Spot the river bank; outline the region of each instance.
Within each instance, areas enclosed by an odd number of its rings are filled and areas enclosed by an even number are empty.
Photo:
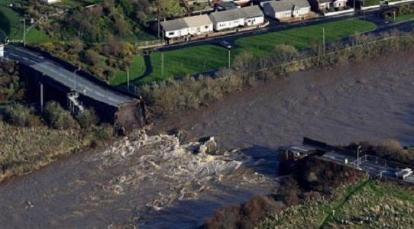
[[[410,53],[394,54],[356,64],[345,64],[332,69],[316,70],[295,73],[285,78],[269,82],[230,96],[201,110],[177,115],[155,125],[157,130],[182,129],[192,140],[204,136],[215,136],[219,144],[225,149],[241,148],[241,151],[233,151],[215,156],[202,156],[186,151],[187,143],[176,144],[179,139],[169,135],[150,136],[124,139],[107,149],[87,154],[78,154],[64,161],[59,161],[46,168],[27,176],[11,180],[0,186],[0,201],[5,207],[1,209],[0,222],[5,222],[12,227],[103,227],[120,225],[127,226],[138,225],[143,228],[191,228],[199,225],[214,214],[215,209],[231,204],[244,202],[255,195],[268,193],[279,184],[275,173],[277,165],[276,149],[281,145],[300,144],[303,135],[335,144],[345,144],[360,140],[379,141],[388,138],[394,138],[405,143],[413,142],[414,99],[412,93],[414,70],[414,55]],[[190,176],[202,168],[215,173],[206,173],[201,177]],[[229,170],[220,170],[218,165],[237,165]]]

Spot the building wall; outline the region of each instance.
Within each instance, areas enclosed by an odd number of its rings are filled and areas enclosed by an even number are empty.
[[[216,31],[221,31],[221,30],[237,28],[237,27],[244,26],[244,18],[240,18],[240,19],[230,21],[222,22],[216,22],[215,21],[214,28]]]
[[[302,8],[298,8],[294,10],[292,14],[295,16],[293,17],[301,17],[306,15],[310,13],[310,7],[306,7]]]
[[[322,10],[326,10],[330,8],[330,3],[328,2],[324,2],[326,3],[319,3],[319,9]]]
[[[277,19],[284,19],[292,17],[292,11],[290,10],[286,11],[280,11],[276,12],[275,17]]]
[[[246,26],[250,26],[259,25],[264,23],[264,18],[262,15],[261,17],[247,18],[245,20],[245,24]]]
[[[347,0],[336,0],[338,1],[334,1],[333,4],[334,8],[343,8],[347,6]]]
[[[206,25],[194,27],[190,27],[189,30],[189,34],[194,35],[198,35],[206,33],[209,33],[213,31],[213,24],[208,24]]]
[[[176,38],[189,35],[189,31],[188,28],[185,28],[185,29],[169,31],[164,31],[164,35],[165,37],[170,39],[172,38]]]

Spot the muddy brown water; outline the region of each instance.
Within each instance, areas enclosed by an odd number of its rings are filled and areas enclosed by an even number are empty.
[[[296,73],[287,78],[267,83],[231,96],[202,110],[171,118],[157,125],[165,129],[177,127],[184,129],[192,136],[197,137],[210,135],[215,136],[223,148],[242,148],[241,156],[250,156],[250,160],[243,162],[242,169],[226,168],[227,161],[235,162],[240,159],[232,157],[220,158],[201,157],[174,151],[175,147],[162,142],[153,141],[135,151],[121,150],[79,154],[27,176],[14,179],[0,185],[0,224],[8,228],[103,228],[113,225],[137,224],[143,228],[192,228],[200,225],[206,217],[210,217],[217,208],[231,204],[243,202],[254,195],[270,192],[276,183],[274,173],[276,162],[275,150],[282,145],[299,144],[304,136],[310,137],[336,144],[346,144],[353,141],[379,141],[390,138],[397,139],[406,144],[414,144],[414,54],[402,54],[384,57],[356,65],[344,65],[332,69],[308,71]],[[199,171],[197,166],[201,166],[206,169]],[[197,176],[190,176],[196,170]],[[180,160],[180,164],[173,161]]]

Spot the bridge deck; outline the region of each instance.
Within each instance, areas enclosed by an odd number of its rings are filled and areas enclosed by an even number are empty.
[[[52,60],[48,59],[41,55],[23,48],[12,46],[7,46],[5,50],[5,57],[17,61],[42,73],[47,77],[49,77],[55,81],[72,90],[77,92],[82,95],[114,107],[119,107],[123,104],[130,103],[136,101],[136,98],[126,95],[111,89],[110,87],[104,87],[74,72],[69,71],[58,63],[57,63]]]

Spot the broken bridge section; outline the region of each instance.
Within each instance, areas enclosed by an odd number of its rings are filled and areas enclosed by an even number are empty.
[[[30,84],[34,88],[40,85],[40,107],[43,108],[43,97],[54,99],[62,102],[66,102],[71,111],[82,112],[84,106],[93,106],[102,120],[113,122],[115,126],[119,128],[123,131],[128,131],[136,128],[140,128],[147,124],[147,116],[144,102],[140,97],[124,92],[112,87],[92,76],[69,64],[46,53],[39,51],[35,51],[28,48],[9,45],[5,47],[4,57],[11,60],[18,62],[21,67],[23,76]],[[44,91],[43,87],[48,88]]]

